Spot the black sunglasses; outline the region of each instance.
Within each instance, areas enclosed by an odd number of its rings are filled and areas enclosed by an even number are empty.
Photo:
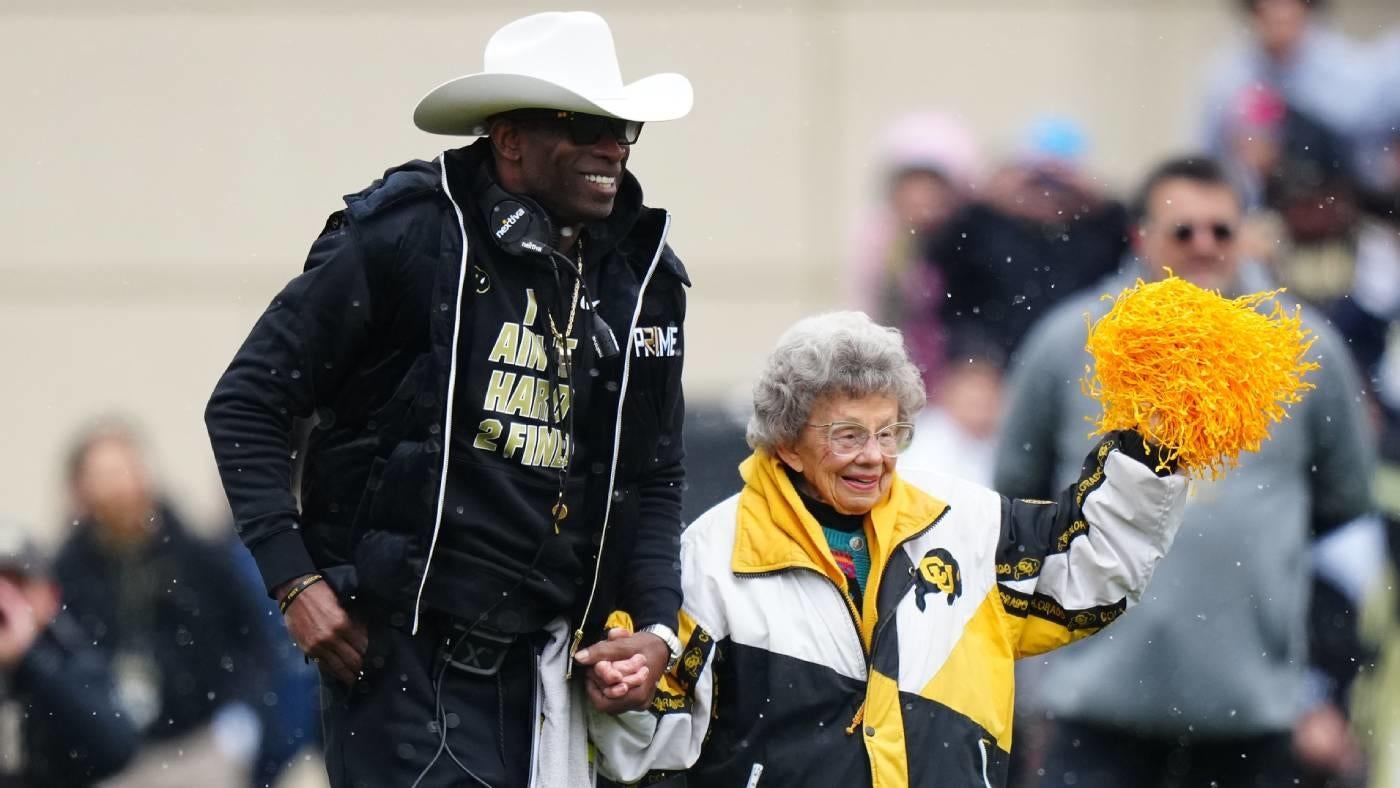
[[[1216,242],[1222,244],[1230,242],[1233,238],[1235,231],[1232,225],[1222,222],[1217,222],[1207,225],[1202,225],[1198,228],[1196,224],[1178,224],[1174,229],[1172,235],[1177,242],[1183,244],[1190,243],[1193,239],[1197,230],[1209,231]]]
[[[640,122],[576,112],[544,109],[534,110],[521,110],[508,114],[521,119],[549,125],[562,126],[567,132],[571,142],[577,145],[596,145],[606,134],[623,146],[635,144],[639,138],[644,123]]]

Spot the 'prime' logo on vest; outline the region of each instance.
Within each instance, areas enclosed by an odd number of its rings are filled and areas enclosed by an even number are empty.
[[[634,329],[632,338],[633,352],[636,357],[674,357],[682,355],[678,326],[666,326],[640,327]]]

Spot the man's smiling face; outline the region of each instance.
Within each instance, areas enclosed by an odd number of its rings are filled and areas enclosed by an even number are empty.
[[[538,201],[558,223],[569,225],[606,218],[611,214],[631,147],[622,143],[612,134],[604,133],[592,144],[577,144],[572,140],[566,122],[530,121],[518,124],[520,188],[515,190]]]

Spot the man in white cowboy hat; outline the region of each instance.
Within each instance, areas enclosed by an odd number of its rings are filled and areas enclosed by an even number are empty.
[[[395,168],[333,213],[311,249],[304,271],[274,299],[219,382],[205,416],[238,531],[260,566],[269,594],[280,600],[290,634],[321,669],[328,770],[335,786],[590,785],[582,704],[610,712],[647,706],[657,678],[682,651],[674,633],[680,597],[677,557],[681,507],[685,269],[666,243],[670,215],[643,205],[641,187],[625,166],[644,123],[682,118],[693,104],[690,83],[675,73],[622,82],[608,25],[594,13],[546,13],[508,23],[486,43],[484,71],[445,82],[418,103],[414,123],[432,133],[483,137],[467,146]],[[628,610],[636,630],[603,632],[613,609]],[[300,507],[291,490],[296,457],[301,456]],[[298,419],[311,423],[304,450],[295,440]]]

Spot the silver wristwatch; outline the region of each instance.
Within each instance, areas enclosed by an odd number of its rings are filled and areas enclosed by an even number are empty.
[[[668,673],[672,671],[679,660],[682,650],[682,646],[675,632],[665,624],[653,624],[641,629],[640,632],[650,633],[660,638],[668,648],[669,658],[665,669]]]

